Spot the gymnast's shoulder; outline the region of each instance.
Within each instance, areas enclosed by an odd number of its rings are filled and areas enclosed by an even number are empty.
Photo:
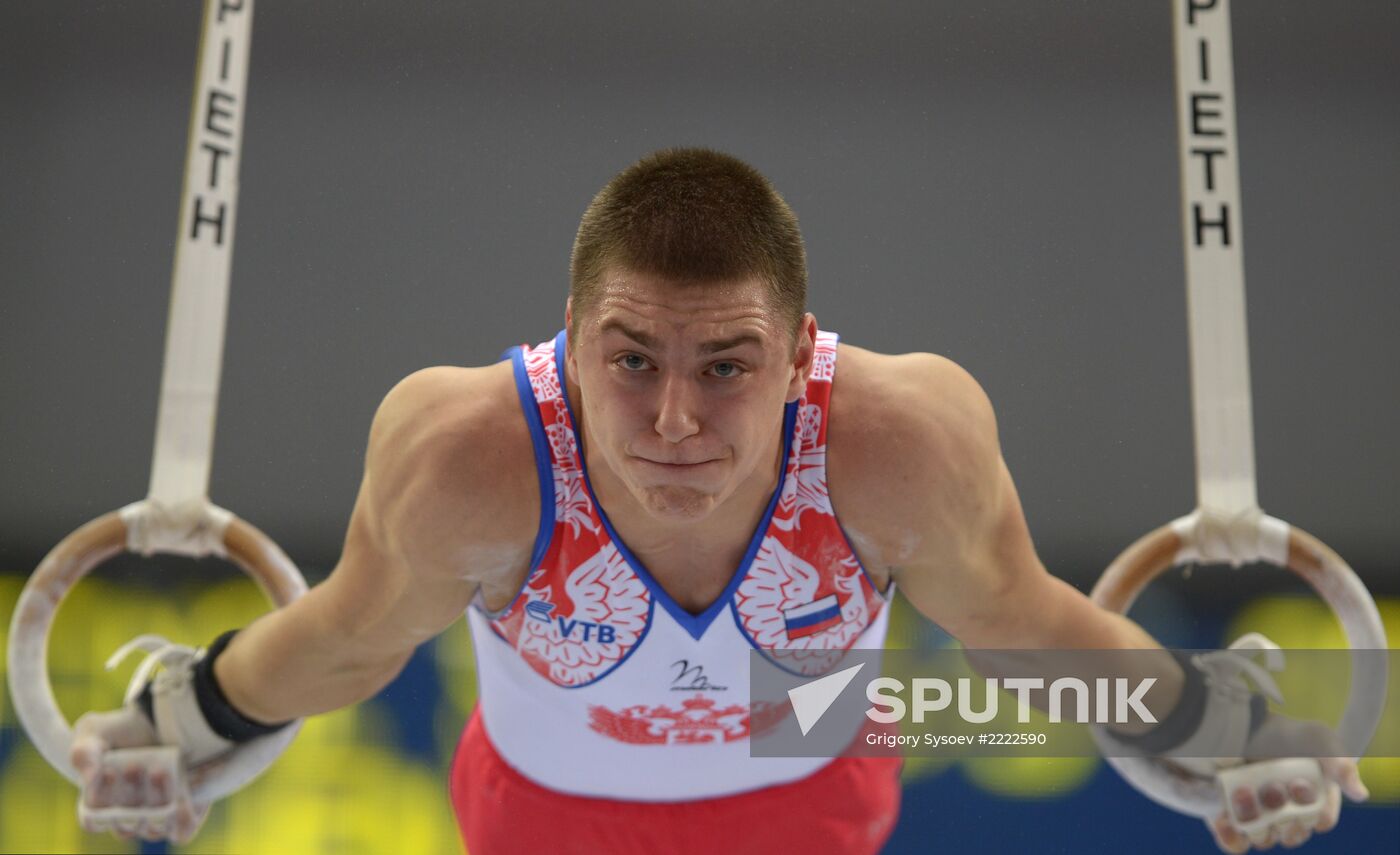
[[[379,498],[382,505],[395,507],[394,519],[383,521],[401,537],[431,538],[445,547],[489,542],[498,548],[517,542],[528,545],[534,538],[539,499],[531,438],[521,411],[509,361],[483,367],[436,366],[419,370],[399,381],[382,400],[371,426],[362,491]]]
[[[827,437],[828,477],[833,503],[840,517],[875,534],[886,528],[904,532],[912,525],[957,525],[976,516],[979,507],[996,488],[1001,459],[994,412],[984,389],[969,372],[948,357],[928,353],[883,354],[841,343],[833,379],[830,420]]]
[[[843,343],[839,346],[837,368],[833,377],[831,428],[845,444],[873,453],[899,457],[907,453],[935,454],[984,452],[989,444],[996,446],[996,424],[991,402],[980,384],[966,369],[947,357],[930,353],[883,354]]]

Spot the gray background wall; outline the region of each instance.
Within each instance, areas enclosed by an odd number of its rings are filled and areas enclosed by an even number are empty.
[[[1042,555],[1056,572],[1084,582],[1134,537],[1194,506],[1194,490],[1176,169],[1170,21],[1167,2],[561,3],[486,0],[468,3],[259,4],[255,24],[237,245],[212,496],[264,528],[315,574],[333,565],[357,485],[366,431],[377,400],[399,377],[425,364],[483,364],[510,344],[545,337],[561,324],[572,232],[591,195],[616,171],[658,146],[700,143],[733,152],[769,175],[801,216],[810,256],[812,311],[850,342],[885,351],[936,350],[968,366],[998,405],[1003,445]],[[190,2],[100,3],[0,3],[0,569],[25,570],[76,524],[145,494],[199,14]],[[1381,590],[1400,589],[1400,428],[1397,270],[1400,266],[1400,5],[1379,0],[1235,0],[1234,25],[1260,495],[1265,509],[1323,536]]]

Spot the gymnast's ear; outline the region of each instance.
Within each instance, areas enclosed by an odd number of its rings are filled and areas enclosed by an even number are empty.
[[[565,326],[566,334],[565,338],[566,348],[565,357],[566,371],[572,376],[576,376],[576,366],[574,362],[575,347],[574,336],[575,329],[573,319],[572,295],[566,299]]]
[[[791,375],[785,398],[788,403],[796,402],[805,391],[813,365],[815,350],[815,340],[818,328],[814,314],[805,313],[798,327],[795,339]]]

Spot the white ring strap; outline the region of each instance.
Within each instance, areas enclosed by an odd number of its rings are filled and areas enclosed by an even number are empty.
[[[1257,508],[1242,246],[1242,220],[1239,184],[1229,0],[1173,0],[1182,211],[1197,474],[1198,507],[1232,516]]]
[[[206,503],[223,346],[234,231],[253,0],[206,0],[190,125],[172,284],[172,292],[150,486],[149,498],[172,513],[195,514]]]

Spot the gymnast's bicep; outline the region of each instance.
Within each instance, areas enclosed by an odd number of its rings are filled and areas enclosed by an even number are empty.
[[[370,433],[364,476],[348,528],[341,558],[326,585],[333,587],[333,608],[357,645],[405,655],[459,618],[481,585],[496,588],[500,579],[527,563],[533,534],[528,492],[539,492],[533,479],[509,477],[511,465],[519,455],[511,430],[503,430],[502,418],[509,418],[489,388],[482,389],[470,369],[427,369],[400,382],[381,404]]]
[[[928,365],[918,394],[911,391],[904,468],[904,500],[896,513],[905,529],[917,533],[910,554],[903,555],[894,577],[913,606],[970,646],[985,646],[1017,640],[1030,611],[1043,604],[1050,579],[1035,550],[1014,482],[1001,454],[993,406],[981,386],[966,371],[948,361]]]

